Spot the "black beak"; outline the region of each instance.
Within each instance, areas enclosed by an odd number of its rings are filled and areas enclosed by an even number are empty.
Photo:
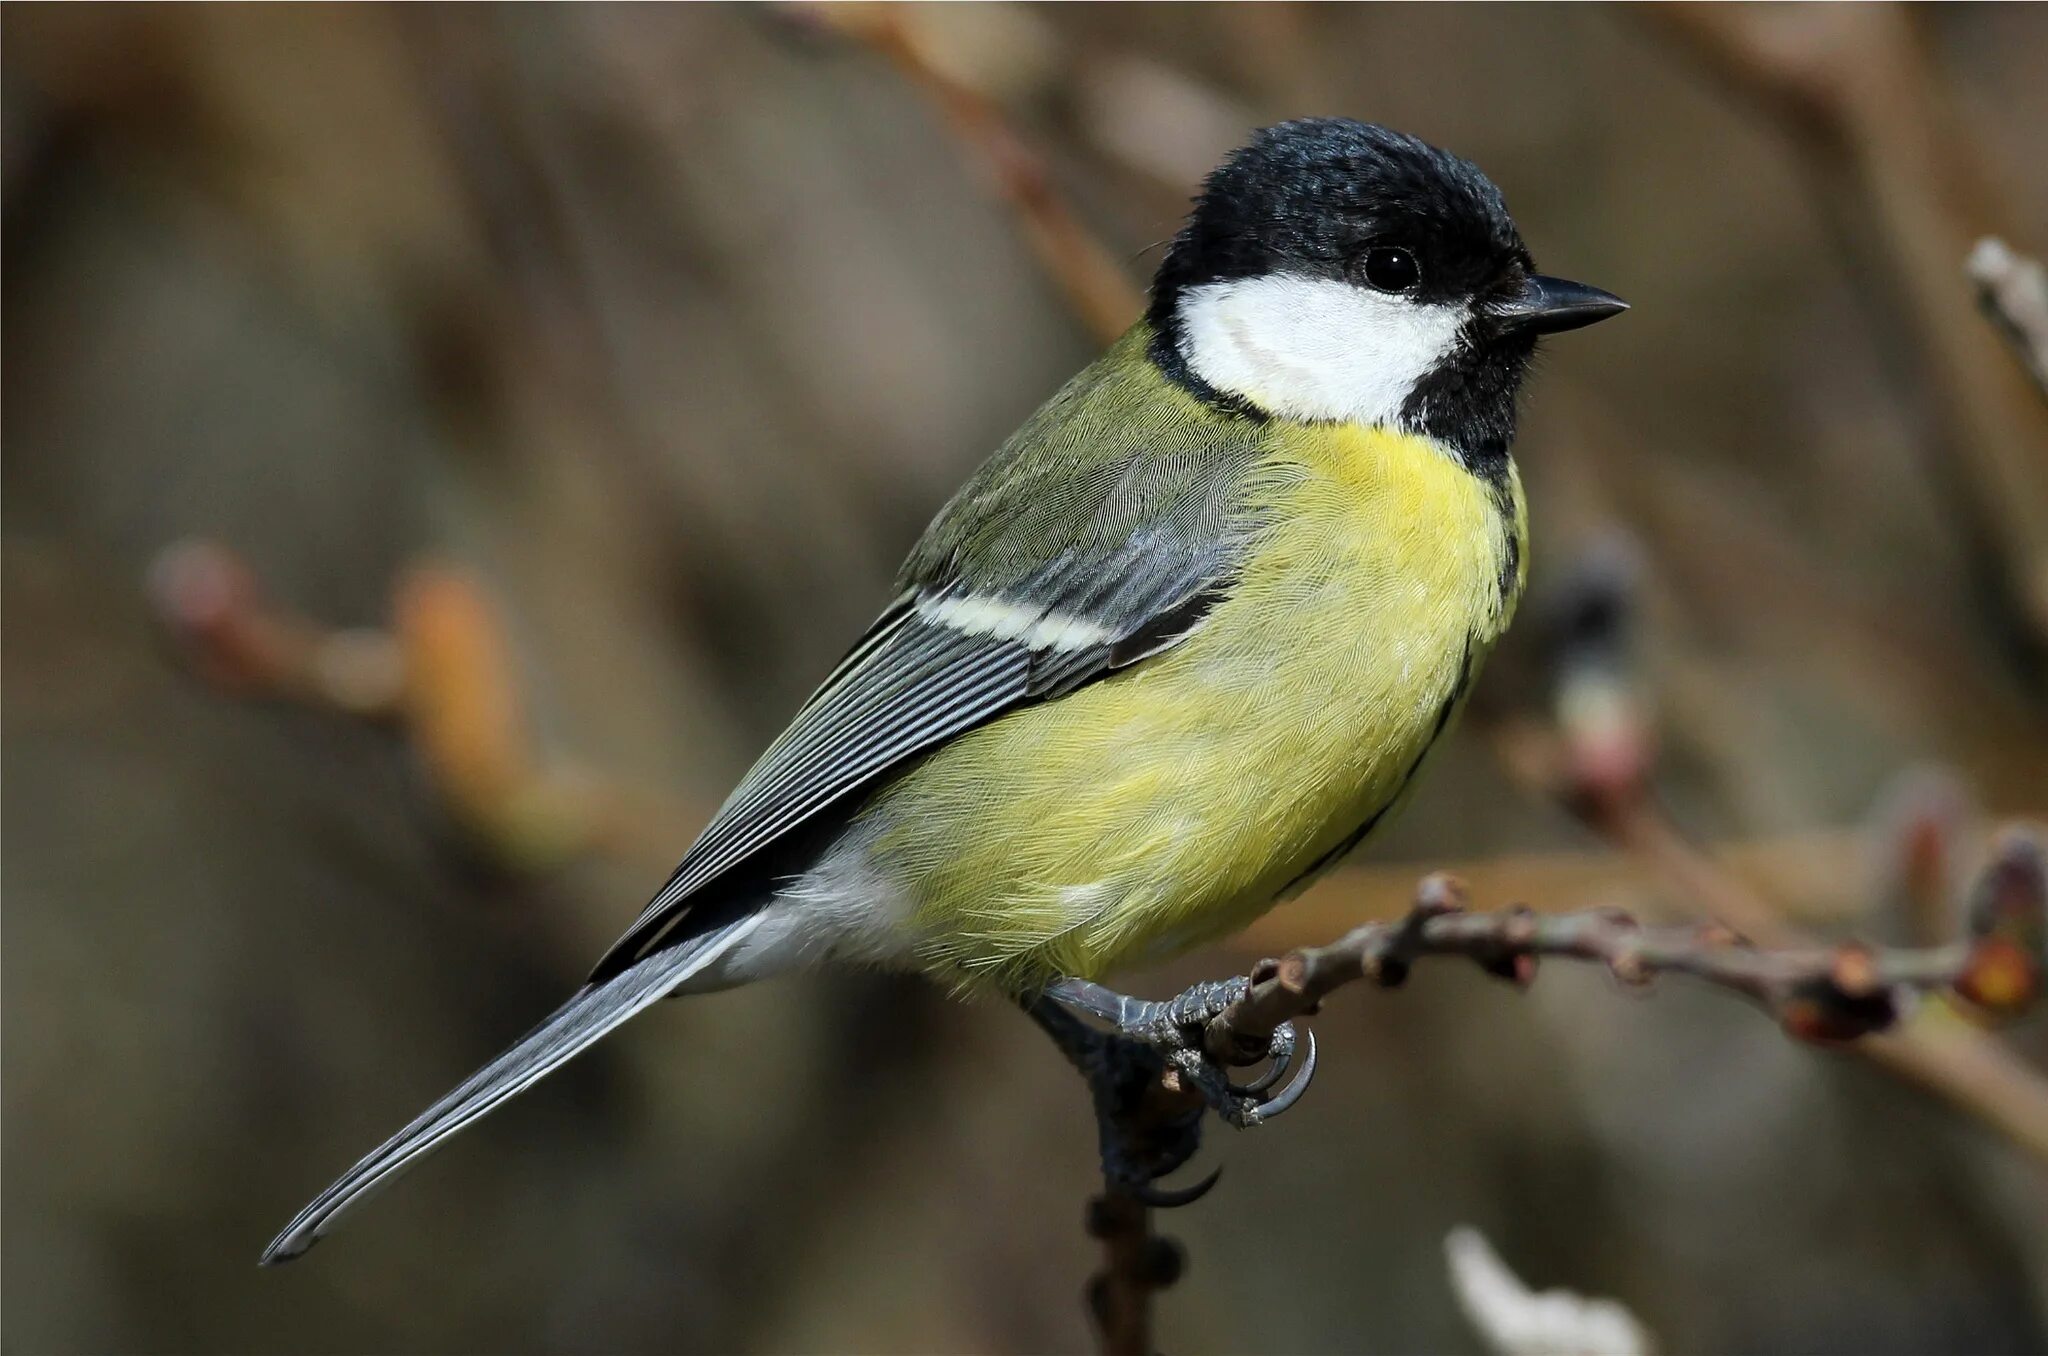
[[[1601,289],[1554,277],[1531,275],[1518,295],[1490,303],[1487,309],[1508,333],[1543,334],[1562,332],[1590,325],[1629,309],[1627,302]]]

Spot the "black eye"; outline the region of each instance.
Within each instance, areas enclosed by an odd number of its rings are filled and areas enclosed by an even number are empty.
[[[1420,283],[1420,270],[1412,254],[1408,250],[1398,247],[1378,246],[1368,250],[1364,258],[1363,271],[1367,282],[1375,288],[1390,292],[1405,292]]]

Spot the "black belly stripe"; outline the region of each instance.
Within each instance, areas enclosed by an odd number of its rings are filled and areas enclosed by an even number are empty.
[[[1428,739],[1387,800],[1350,833],[1291,880],[1278,893],[1278,897],[1288,896],[1331,868],[1363,842],[1407,789],[1436,742],[1442,735],[1470,683],[1472,666],[1472,643],[1469,636],[1451,692],[1441,707]]]
[[[1493,487],[1494,506],[1499,517],[1503,548],[1498,583],[1499,596],[1503,617],[1512,606],[1519,592],[1522,543],[1516,530],[1516,518],[1511,491],[1507,482],[1503,480]],[[1470,653],[1468,641],[1467,662]]]

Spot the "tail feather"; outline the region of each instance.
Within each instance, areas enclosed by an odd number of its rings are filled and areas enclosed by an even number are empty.
[[[602,983],[587,986],[518,1042],[471,1076],[378,1148],[370,1153],[300,1212],[263,1253],[260,1263],[270,1267],[307,1252],[340,1218],[446,1140],[524,1090],[722,956],[746,936],[760,920],[757,913],[723,925],[695,938],[649,956]]]

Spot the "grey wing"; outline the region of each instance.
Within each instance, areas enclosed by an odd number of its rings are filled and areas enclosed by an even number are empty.
[[[1013,494],[975,496],[973,483],[942,515],[905,571],[906,588],[749,771],[639,918],[597,964],[591,980],[602,983],[659,948],[690,935],[692,901],[711,885],[838,801],[873,784],[920,753],[1027,703],[1048,699],[1168,647],[1196,627],[1232,577],[1242,537],[1227,523],[1202,523],[1186,502],[1169,496],[1163,516],[1115,505],[1119,491],[1132,492],[1147,468],[1121,465],[1114,474],[1080,482],[1095,511],[1069,514],[1066,541],[1040,539],[1029,569],[1006,570],[986,552],[990,544],[1014,545],[1009,532],[984,533],[981,551],[929,552],[949,526],[971,530],[979,518],[1006,513]],[[1177,464],[1170,468],[1191,484],[1201,479]],[[1208,478],[1228,477],[1230,468],[1211,465]],[[1012,515],[1012,527],[1030,530],[1030,518]]]

